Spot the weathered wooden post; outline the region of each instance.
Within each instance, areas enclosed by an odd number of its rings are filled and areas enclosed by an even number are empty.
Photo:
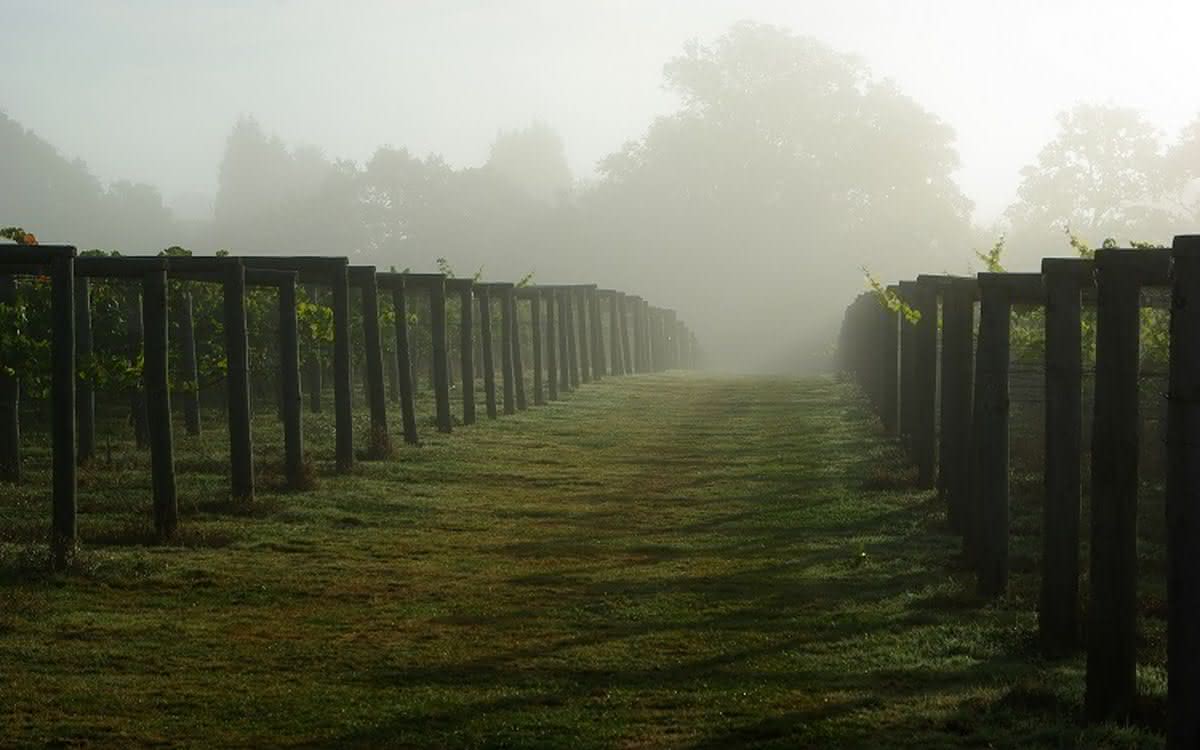
[[[1089,259],[1043,259],[1042,266],[1045,300],[1045,452],[1044,479],[1045,494],[1038,627],[1043,650],[1052,655],[1062,653],[1077,645],[1079,630],[1079,604],[1082,425],[1082,367],[1081,290],[1093,285],[1094,265]]]
[[[664,369],[676,369],[678,365],[678,340],[676,336],[678,328],[677,323],[677,314],[675,310],[667,309],[662,312],[662,323],[663,327],[662,338],[664,342]]]
[[[237,499],[252,500],[254,496],[254,478],[252,449],[248,341],[245,301],[245,269],[239,260],[227,264],[224,271],[223,294],[224,329],[227,365],[228,407],[228,421],[230,434],[231,494]]]
[[[654,343],[656,370],[660,372],[665,371],[669,367],[668,354],[669,343],[666,336],[666,309],[656,307],[653,318],[654,324],[654,333],[652,339]]]
[[[460,309],[460,325],[459,329],[460,339],[460,369],[463,415],[462,419],[464,426],[476,423],[474,359],[473,292],[473,279],[455,279],[447,278],[445,282],[447,292],[455,292],[459,295]]]
[[[899,313],[880,301],[879,314],[881,318],[882,341],[881,350],[881,380],[882,400],[880,408],[881,414],[881,422],[886,435],[896,436],[899,418],[898,409],[899,399],[897,390],[899,385],[899,328],[902,324]],[[898,290],[896,286],[889,286],[886,290],[892,294],[896,294]]]
[[[559,400],[559,383],[558,344],[561,327],[556,321],[556,315],[557,295],[553,289],[544,288],[539,290],[541,300],[545,302],[546,308],[546,329],[545,333],[547,368],[547,390],[548,400],[553,401]]]
[[[578,369],[572,371],[573,385],[591,383],[590,335],[588,330],[587,313],[587,293],[585,289],[579,286],[573,286],[570,291],[571,307],[570,315],[572,322],[572,349],[576,351],[578,362]]]
[[[681,369],[688,369],[687,360],[687,325],[682,321],[678,321],[676,325],[676,330],[675,334],[676,342],[676,365]]]
[[[615,302],[618,309],[618,322],[621,370],[621,374],[628,375],[634,373],[629,328],[627,320],[628,314],[628,301],[625,293],[618,291]]]
[[[85,465],[94,457],[96,436],[95,423],[95,398],[94,387],[89,377],[81,376],[77,379],[76,390],[77,463],[81,466]],[[76,322],[76,357],[83,362],[91,361],[93,353],[93,339],[90,310],[90,281],[84,277],[75,279],[74,300]]]
[[[551,303],[557,308],[557,317],[555,322],[558,336],[558,369],[557,376],[559,390],[563,393],[567,393],[571,390],[568,361],[570,356],[567,309],[566,292],[562,288],[557,288],[552,291]]]
[[[980,293],[980,324],[979,345],[976,356],[974,420],[978,427],[974,434],[975,439],[977,480],[972,481],[977,546],[975,556],[979,593],[983,596],[1002,595],[1007,588],[1009,547],[1009,366],[1011,305],[1014,300],[1037,303],[1044,299],[1040,274],[979,273],[978,278]]]
[[[592,347],[591,359],[593,379],[598,381],[602,379],[606,369],[602,322],[600,314],[600,294],[594,286],[586,291],[589,307],[589,316]]]
[[[311,348],[306,354],[306,377],[309,394],[310,412],[320,414],[322,406],[321,401],[322,379],[321,353],[319,345]],[[309,301],[315,304],[318,302],[318,286],[309,283],[306,287],[306,295]]]
[[[918,469],[918,487],[931,489],[935,484],[936,462],[936,407],[938,348],[938,293],[936,279],[920,275],[913,289],[916,298],[915,307],[921,316],[914,331],[914,344],[916,348],[915,375],[915,405],[913,442],[914,456]]]
[[[159,270],[148,271],[143,275],[142,315],[144,326],[144,361],[143,373],[147,418],[147,429],[151,452],[153,511],[156,533],[159,539],[169,539],[176,531],[178,524],[178,510],[173,448],[168,367],[168,347],[167,278],[165,260]]]
[[[201,434],[201,428],[199,398],[199,380],[191,292],[184,292],[177,298],[176,308],[180,338],[179,345],[179,363],[181,371],[179,390],[183,410],[185,429],[188,435],[197,436]]]
[[[1169,364],[1166,513],[1167,517],[1168,616],[1167,631],[1167,748],[1200,748],[1200,665],[1200,496],[1200,463],[1195,459],[1200,442],[1200,235],[1178,236],[1173,241],[1173,281]]]
[[[562,320],[567,335],[568,353],[565,360],[569,376],[569,385],[571,389],[578,388],[581,382],[580,374],[579,357],[580,352],[578,347],[575,312],[575,301],[576,295],[573,288],[568,287],[563,290],[563,298],[566,304],[565,313]]]
[[[126,293],[126,310],[125,314],[126,332],[126,341],[130,366],[136,368],[142,355],[144,336],[144,323],[142,316],[141,294],[137,288],[131,287]],[[134,383],[129,390],[130,421],[133,428],[136,448],[141,449],[147,447],[148,433],[144,385]]]
[[[392,451],[386,413],[387,404],[382,355],[382,338],[380,329],[378,299],[378,285],[375,266],[351,266],[348,271],[350,284],[360,290],[362,307],[366,380],[371,429],[366,454],[366,458],[378,460],[390,456]]]
[[[899,344],[900,348],[899,388],[899,424],[898,431],[903,446],[911,453],[911,439],[916,429],[916,346],[915,325],[902,314],[900,324]],[[917,303],[914,292],[915,281],[901,281],[898,286],[897,295],[902,302],[911,308]]]
[[[642,311],[642,299],[635,295],[631,295],[627,298],[631,306],[632,322],[631,330],[632,340],[632,353],[633,373],[642,374],[645,370],[644,347],[644,321]]]
[[[445,275],[437,274],[428,281],[431,310],[432,349],[433,363],[433,376],[435,392],[435,416],[439,432],[448,433],[452,431],[453,420],[450,408],[450,381],[449,370]]]
[[[497,419],[497,414],[495,379],[495,366],[493,354],[493,343],[491,331],[491,317],[490,288],[485,285],[476,285],[480,319],[480,335],[482,343],[483,368],[486,412],[489,419]]]
[[[505,415],[511,415],[515,413],[515,399],[514,376],[515,363],[514,342],[514,328],[513,309],[511,293],[512,289],[511,285],[505,284],[491,284],[492,288],[496,291],[501,309],[501,354],[503,409]]]
[[[401,402],[401,411],[404,439],[407,444],[414,445],[420,442],[416,422],[412,373],[413,369],[409,336],[407,294],[403,275],[390,273],[385,276],[387,286],[391,289],[395,324],[395,349],[397,353],[398,364],[399,387]]]
[[[623,375],[623,366],[621,353],[620,302],[619,292],[612,290],[606,290],[605,295],[609,304],[609,337],[608,341],[609,347],[609,366],[608,371],[611,376]]]
[[[74,322],[74,261],[76,253],[75,247],[57,247],[44,250],[51,256],[52,364],[51,389],[52,453],[52,502],[51,561],[54,569],[63,570],[73,557],[77,538],[77,479],[75,419],[75,399],[76,371]],[[5,252],[16,260],[16,253],[10,249]]]
[[[335,266],[330,273],[334,335],[334,354],[333,358],[335,423],[336,465],[339,472],[349,472],[354,466],[353,436],[352,391],[348,263],[342,263]]]
[[[526,395],[524,384],[524,367],[520,331],[520,319],[517,293],[512,289],[508,289],[508,305],[511,311],[512,327],[511,345],[513,353],[513,366],[512,370],[515,389],[515,403],[518,410],[523,411],[527,409]]]
[[[647,372],[653,373],[658,371],[658,360],[661,353],[661,344],[657,338],[658,333],[657,318],[657,308],[644,302],[645,314],[647,357]]]
[[[1138,478],[1138,380],[1141,285],[1168,283],[1170,250],[1100,249],[1095,255],[1097,298],[1095,386],[1091,468],[1092,478],[1090,569],[1087,626],[1087,669],[1085,689],[1085,714],[1089,721],[1120,720],[1130,716],[1136,694],[1136,578],[1137,574],[1136,529]]]
[[[306,486],[302,424],[302,395],[300,381],[299,342],[299,328],[297,310],[297,274],[293,272],[278,283],[278,310],[280,325],[280,352],[282,403],[285,457],[284,466],[287,486],[292,489],[300,489]]]
[[[0,480],[15,483],[20,483],[22,466],[21,455],[19,409],[19,398],[20,388],[18,374],[7,374],[5,370],[0,369]],[[14,306],[18,303],[15,277],[9,274],[0,274],[0,304]]]
[[[973,413],[976,426],[972,442],[977,456],[973,467],[977,473],[972,482],[972,501],[974,528],[974,556],[979,594],[983,596],[996,596],[1004,592],[1007,582],[1008,540],[1008,492],[1009,478],[1008,433],[1009,413],[1008,390],[1010,324],[1011,306],[1002,273],[980,273],[978,277],[980,292],[980,315],[978,348],[976,354],[975,396]]]
[[[535,288],[525,291],[525,297],[530,303],[530,330],[533,376],[533,402],[535,406],[544,405],[545,401],[543,369],[543,334],[541,322],[541,292]]]
[[[647,358],[648,372],[652,373],[660,371],[660,360],[662,352],[661,342],[658,338],[659,331],[658,308],[645,303],[646,315],[645,314],[647,333],[646,339],[648,350]]]
[[[945,498],[948,525],[962,534],[966,507],[969,502],[968,448],[971,440],[974,340],[974,305],[977,294],[976,279],[956,278],[948,281],[942,292],[942,388],[940,444],[941,485]],[[885,386],[885,399],[889,395]],[[894,391],[891,395],[894,405]]]

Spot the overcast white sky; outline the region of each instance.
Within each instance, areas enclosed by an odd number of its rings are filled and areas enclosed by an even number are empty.
[[[1200,79],[1194,38],[1200,27],[1200,2],[1026,0],[759,0],[583,0],[304,2],[297,0],[123,0],[78,2],[0,0],[6,33],[0,48],[0,108],[53,143],[66,155],[81,157],[102,180],[125,178],[156,183],[170,201],[187,192],[213,193],[223,140],[237,116],[250,113],[289,142],[318,144],[330,155],[363,161],[382,143],[442,154],[456,166],[482,163],[496,131],[543,119],[563,134],[574,171],[586,177],[597,160],[641,133],[652,117],[674,107],[662,86],[661,67],[689,38],[712,39],[740,18],[780,24],[855,53],[956,129],[963,163],[959,182],[977,205],[977,219],[989,224],[1012,198],[1020,169],[1054,133],[1054,114],[1080,99],[1137,106],[1170,135],[1200,112]]]

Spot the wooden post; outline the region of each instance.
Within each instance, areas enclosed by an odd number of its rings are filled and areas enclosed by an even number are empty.
[[[501,349],[502,382],[503,394],[503,408],[505,416],[515,414],[515,398],[514,379],[515,369],[513,304],[511,287],[504,286],[497,289],[501,310],[501,324],[502,328]]]
[[[1045,492],[1041,576],[1038,625],[1042,649],[1050,655],[1062,654],[1077,645],[1079,633],[1079,603],[1082,425],[1082,373],[1081,284],[1090,285],[1094,268],[1090,261],[1079,259],[1045,259],[1042,264],[1045,293],[1045,447],[1044,480]]]
[[[572,288],[570,292],[572,328],[571,333],[572,348],[576,353],[578,361],[578,368],[572,371],[573,386],[591,382],[590,340],[587,321],[586,291],[578,288]]]
[[[968,448],[971,440],[971,424],[973,379],[974,301],[976,294],[976,282],[972,279],[955,279],[943,290],[942,403],[940,438],[940,464],[948,525],[955,531],[963,533],[966,507],[969,502]],[[894,426],[895,378],[893,358],[892,379],[884,386],[885,414],[890,409]],[[895,330],[885,331],[891,340],[885,347],[895,344]],[[894,312],[890,328],[894,329]]]
[[[534,289],[529,296],[531,316],[530,336],[531,342],[533,377],[533,402],[536,407],[545,404],[542,350],[543,348],[543,336],[541,324],[541,293]]]
[[[625,294],[618,292],[618,315],[620,339],[622,374],[629,375],[634,373],[633,362],[628,321],[628,301]]]
[[[559,383],[558,344],[561,327],[556,318],[557,295],[554,290],[540,290],[541,299],[536,301],[539,305],[543,299],[546,305],[546,331],[545,335],[547,367],[547,390],[548,400],[555,401],[559,399]]]
[[[1195,459],[1200,442],[1200,235],[1176,236],[1173,245],[1173,290],[1170,334],[1166,511],[1167,519],[1168,596],[1167,651],[1167,748],[1200,748],[1200,670],[1200,463]]]
[[[915,325],[901,315],[899,340],[900,352],[899,387],[899,421],[898,432],[903,446],[911,453],[912,446],[911,440],[916,430],[916,334]],[[898,295],[902,302],[912,307],[917,303],[914,294],[915,281],[901,281],[898,288]]]
[[[55,570],[65,569],[73,557],[77,542],[77,481],[75,419],[75,398],[76,372],[74,322],[74,248],[67,248],[54,256],[51,265],[52,352],[51,403],[52,437],[52,487],[51,563]]]
[[[490,292],[486,286],[478,286],[477,291],[480,319],[480,335],[482,342],[482,348],[486,412],[489,419],[497,419],[497,412],[495,382],[494,378],[495,370],[492,345]]]
[[[660,370],[660,359],[662,352],[662,345],[658,338],[659,330],[658,308],[646,304],[646,316],[648,355],[647,354],[648,371],[654,373]]]
[[[452,431],[453,420],[450,408],[450,382],[448,353],[445,278],[429,282],[429,293],[431,309],[431,323],[433,370],[436,421],[439,432],[448,433]]]
[[[142,316],[144,323],[144,358],[143,379],[145,391],[148,436],[150,445],[154,520],[157,537],[161,540],[170,538],[176,531],[178,524],[178,510],[172,434],[168,364],[168,323],[167,276],[165,266],[163,270],[146,273],[143,279]]]
[[[602,333],[602,323],[600,312],[599,294],[596,289],[591,289],[586,292],[589,305],[589,316],[592,346],[592,355],[591,353],[593,379],[597,381],[601,380],[606,370],[604,341]]]
[[[1140,282],[1135,261],[1120,250],[1098,250],[1095,257],[1097,294],[1096,351],[1092,453],[1090,574],[1087,625],[1087,670],[1085,688],[1085,715],[1089,721],[1124,720],[1132,711],[1136,693],[1136,515],[1138,483],[1138,377],[1140,318]]]
[[[140,294],[134,287],[127,292],[126,301],[126,339],[131,367],[136,366],[143,349],[144,331]],[[136,447],[140,449],[147,447],[148,433],[144,385],[134,384],[129,391],[130,418],[134,433]]]
[[[568,372],[570,389],[576,389],[580,384],[580,359],[577,355],[580,351],[576,345],[575,330],[575,289],[563,289],[563,299],[566,303],[566,312],[563,317],[563,327],[566,331],[566,354],[563,358],[566,362],[566,372]]]
[[[299,344],[296,275],[289,281],[283,281],[278,287],[278,300],[282,403],[286,484],[290,489],[301,489],[307,485],[304,458],[302,420],[302,397],[300,379]]]
[[[20,390],[19,379],[16,374],[8,375],[0,368],[0,480],[15,483],[21,482],[22,465],[21,456],[19,410],[19,396]],[[0,274],[0,304],[13,306],[17,304],[16,282],[12,275]]]
[[[309,393],[310,412],[315,413],[320,413],[322,408],[321,398],[322,382],[321,353],[319,345],[311,348],[306,354],[307,385]],[[306,284],[306,294],[310,302],[318,304],[318,286]]]
[[[642,300],[641,303],[643,314],[644,340],[645,354],[645,372],[651,373],[655,372],[655,344],[653,326],[653,317],[652,313],[653,309],[649,304],[647,300]]]
[[[95,397],[94,386],[89,378],[80,376],[77,381],[76,390],[77,461],[80,466],[87,464],[94,457],[96,436],[95,417]],[[90,312],[90,286],[88,278],[79,278],[75,280],[74,297],[76,324],[76,357],[83,362],[89,362],[92,358],[94,346]]]
[[[234,498],[251,501],[254,496],[254,478],[252,449],[248,343],[245,298],[245,268],[239,261],[227,266],[223,282],[223,295],[224,327],[227,367],[228,403],[228,421],[230,437],[231,493]]]
[[[460,292],[460,348],[463,419],[463,425],[471,425],[476,423],[473,329],[473,296],[471,286],[467,284]]]
[[[351,283],[360,290],[362,306],[366,386],[370,416],[371,431],[366,452],[368,458],[378,460],[390,456],[392,451],[386,413],[387,404],[382,355],[382,338],[380,329],[378,299],[378,284],[375,266],[354,266],[350,268]]]
[[[931,280],[919,278],[914,290],[917,310],[921,315],[914,332],[914,344],[916,348],[915,377],[914,455],[918,470],[918,486],[922,488],[932,488],[935,482],[936,462],[936,403],[938,348],[938,293]]]
[[[552,304],[558,308],[558,318],[556,323],[558,330],[558,389],[566,394],[571,391],[570,360],[571,347],[570,346],[569,321],[565,314],[568,307],[566,303],[566,293],[564,289],[559,289],[553,292]]]
[[[621,351],[622,342],[621,319],[620,315],[621,307],[620,293],[614,291],[608,295],[609,307],[609,374],[615,376],[624,374],[624,370]]]
[[[338,264],[331,273],[330,282],[332,293],[332,311],[334,334],[333,360],[336,460],[336,467],[339,472],[349,472],[354,465],[351,355],[350,340],[350,318],[348,264]]]
[[[643,350],[644,344],[644,326],[641,299],[637,296],[629,298],[632,305],[632,360],[634,373],[639,374],[644,372],[645,363]]]
[[[183,409],[185,428],[188,435],[197,436],[201,434],[201,428],[199,398],[199,380],[193,320],[192,297],[190,292],[184,292],[178,298],[176,305],[178,320],[181,378],[180,393]]]
[[[902,324],[899,313],[881,304],[880,308],[881,324],[883,333],[881,350],[882,360],[880,364],[883,399],[881,405],[881,420],[885,433],[890,436],[896,436],[899,417],[898,413],[899,359],[899,328]],[[892,286],[887,289],[894,294],[898,289]]]
[[[979,346],[976,356],[976,387],[978,395],[974,416],[979,426],[977,433],[977,450],[978,482],[974,484],[978,531],[976,557],[977,582],[980,596],[991,597],[1003,594],[1007,586],[1009,518],[1008,497],[1009,475],[1009,447],[1008,443],[1009,409],[1008,390],[1009,368],[1010,299],[997,274],[980,273],[979,278],[981,304]]]
[[[513,379],[515,387],[515,403],[518,410],[523,411],[527,409],[526,394],[524,384],[524,367],[520,331],[520,318],[517,294],[511,288],[508,292],[508,303],[511,311],[512,327],[511,346],[513,353]]]
[[[1097,297],[1095,412],[1093,426],[1091,592],[1089,608],[1087,685],[1085,707],[1088,718],[1096,721],[1128,715],[1135,696],[1137,425],[1137,365],[1139,353],[1139,283],[1131,274],[1097,255]]]
[[[414,403],[414,387],[412,377],[413,366],[411,359],[411,350],[409,335],[406,289],[402,279],[392,285],[392,296],[395,320],[395,347],[398,358],[398,369],[404,439],[406,443],[414,445],[419,442]]]

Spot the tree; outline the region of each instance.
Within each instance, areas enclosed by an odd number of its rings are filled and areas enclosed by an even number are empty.
[[[1125,243],[1131,240],[1160,240],[1169,229],[1169,212],[1163,196],[1168,187],[1161,134],[1135,109],[1105,105],[1082,104],[1058,116],[1059,132],[1039,153],[1036,163],[1022,168],[1017,200],[1005,213],[1012,226],[1009,233],[1010,247],[1016,248],[1022,259],[1041,257],[1048,247],[1061,245],[1064,228],[1096,242],[1111,237]]]
[[[867,263],[889,278],[919,265],[928,268],[959,264],[970,237],[970,204],[950,177],[958,164],[951,129],[885,81],[877,81],[858,59],[777,27],[741,22],[710,46],[692,43],[665,67],[667,85],[683,102],[678,112],[655,120],[645,135],[601,162],[602,183],[586,198],[594,223],[595,253],[610,253],[640,277],[625,280],[634,289],[652,283],[661,299],[718,300],[738,293],[738,315],[726,315],[718,305],[686,310],[686,317],[714,334],[707,341],[749,367],[764,341],[745,334],[757,326],[776,331],[783,320],[797,333],[807,322],[814,337],[800,346],[811,351],[819,345],[815,337],[836,328],[833,313],[839,301],[862,285],[857,269]],[[799,346],[791,338],[775,342],[781,349]],[[807,320],[796,320],[797,305],[803,306]]]
[[[492,145],[487,167],[532,198],[547,204],[557,203],[564,199],[572,185],[572,176],[566,161],[562,139],[554,130],[544,123],[536,122],[524,129],[501,132]]]

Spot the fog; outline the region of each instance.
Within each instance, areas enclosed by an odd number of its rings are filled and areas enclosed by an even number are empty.
[[[458,274],[549,283],[590,281],[644,295],[690,322],[714,367],[750,371],[822,370],[845,302],[864,287],[863,266],[882,279],[978,269],[976,254],[1006,235],[1004,265],[1017,270],[1048,254],[1071,255],[1066,228],[1093,245],[1105,240],[1162,242],[1197,227],[1196,179],[1200,172],[1200,80],[1190,74],[1200,7],[1189,3],[739,2],[153,2],[53,3],[0,0],[9,33],[0,55],[0,226],[21,226],[46,240],[143,254],[178,244],[199,252],[344,254],[385,267],[435,270],[441,258]]]

